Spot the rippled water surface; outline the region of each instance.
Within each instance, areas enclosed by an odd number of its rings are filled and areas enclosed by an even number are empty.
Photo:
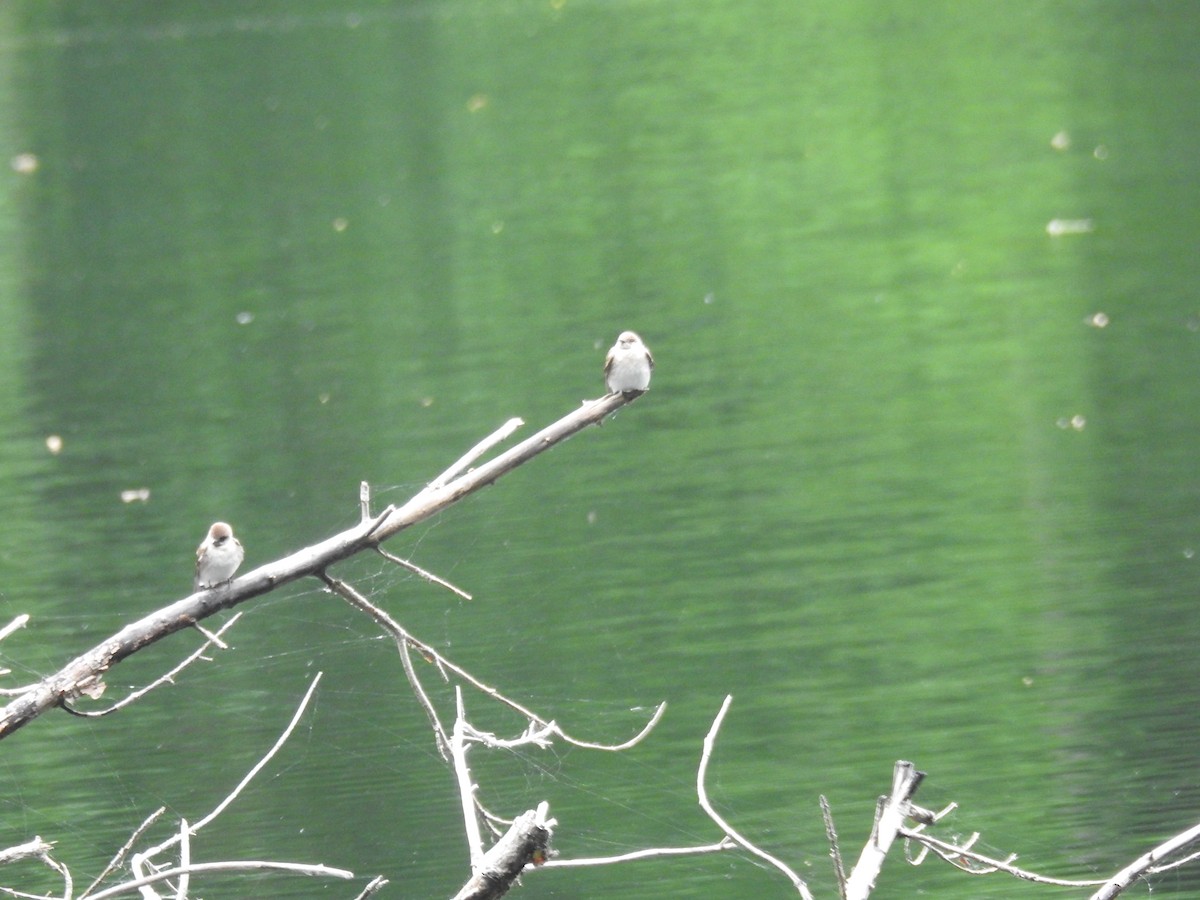
[[[254,567],[356,522],[360,481],[372,484],[376,505],[400,503],[511,415],[539,427],[600,393],[603,354],[621,329],[639,330],[657,357],[652,391],[629,407],[393,542],[392,549],[471,592],[465,602],[377,559],[352,560],[338,573],[455,661],[585,740],[623,742],[664,699],[669,711],[649,741],[620,756],[565,747],[471,754],[484,803],[509,817],[547,799],[564,858],[713,842],[720,836],[695,803],[700,745],[725,695],[734,696],[708,774],[711,798],[734,826],[800,871],[822,898],[836,895],[816,797],[828,796],[851,863],[899,758],[929,772],[918,800],[961,807],[940,829],[948,837],[982,831],[982,850],[1061,877],[1102,877],[1200,818],[1197,748],[1200,363],[1197,16],[1191,4],[878,4],[451,0],[437,3],[91,4],[12,2],[0,16],[0,469],[0,617],[33,616],[3,647],[11,681],[42,677],[128,622],[188,592],[192,549],[215,518],[234,522]],[[44,715],[0,747],[0,844],[44,836],[85,884],[153,808],[197,822],[276,740],[316,671],[323,681],[297,732],[233,806],[194,841],[193,858],[315,861],[393,880],[387,896],[451,897],[469,873],[457,796],[389,640],[313,581],[246,603],[232,646],[131,708],[101,720]],[[739,853],[527,875],[521,897],[794,897],[787,881]],[[875,897],[1020,897],[1029,886],[890,859]],[[108,676],[110,698],[155,677],[197,644],[181,633],[125,662]],[[256,875],[256,897],[353,897],[358,886]],[[524,726],[472,695],[479,723],[509,736]],[[1196,891],[1195,868],[1154,878],[1157,893]],[[251,887],[210,880],[196,891],[244,897]]]

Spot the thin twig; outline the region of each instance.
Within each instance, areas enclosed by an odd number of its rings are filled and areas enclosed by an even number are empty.
[[[413,563],[385,550],[381,546],[376,548],[378,553],[390,561],[410,571],[429,582],[447,589],[464,599],[469,601],[473,599],[471,595],[449,582]]]
[[[586,402],[517,445],[433,490],[426,489],[398,509],[390,506],[375,517],[280,559],[260,566],[217,589],[196,592],[131,623],[67,663],[60,670],[30,686],[0,709],[0,740],[49,710],[78,695],[82,687],[93,683],[128,656],[169,635],[225,609],[229,609],[302,578],[312,576],[345,559],[376,546],[404,530],[439,513],[474,492],[492,484],[511,471],[590,426],[596,425],[637,397],[614,393]]]
[[[573,737],[551,720],[546,719],[477,678],[465,669],[446,658],[431,646],[410,634],[385,611],[373,604],[351,586],[322,572],[319,577],[337,594],[367,613],[397,641],[403,641],[440,667],[453,673],[480,692],[507,706],[536,724],[549,728],[564,742],[581,748],[615,752],[631,748],[646,738],[666,712],[667,702],[660,703],[648,721],[636,735],[621,744],[606,744],[586,741]],[[431,719],[436,720],[436,713],[431,713]]]
[[[493,447],[505,440],[526,423],[522,419],[515,417],[510,419],[494,432],[480,441],[431,482],[417,496],[438,490],[451,480],[457,476],[480,457]]]
[[[1090,887],[1105,884],[1105,880],[1073,880],[1059,879],[1041,875],[1010,864],[1011,860],[1005,861],[992,858],[965,847],[941,840],[917,829],[901,828],[900,835],[910,840],[914,840],[927,847],[938,856],[964,872],[980,875],[1000,871],[1021,879],[1037,883],[1067,887]],[[964,859],[989,867],[986,870],[974,869],[963,864]]]
[[[373,603],[347,583],[322,572],[318,575],[329,589],[356,608],[368,614],[379,625],[392,636],[397,645],[406,676],[420,705],[426,714],[434,732],[436,745],[443,760],[449,759],[449,748],[450,742],[446,729],[422,684],[413,665],[409,649],[413,646],[429,658],[435,655],[432,650],[414,639],[385,611]]]
[[[173,683],[174,676],[203,656],[214,642],[228,649],[220,637],[236,623],[244,613],[238,611],[214,634],[204,629],[200,629],[207,637],[206,641],[195,651],[173,668],[150,683],[104,709],[94,710],[82,710],[75,708],[72,701],[64,700],[62,705],[65,710],[75,716],[93,718],[105,716],[133,703],[156,688],[166,683]]]
[[[49,855],[54,845],[38,836],[24,843],[0,850],[0,865],[6,865],[23,860],[37,859],[58,874],[63,880],[62,896],[35,895],[0,886],[0,890],[9,895],[34,900],[70,900],[73,894],[73,882],[69,869]]]
[[[846,900],[846,876],[840,850],[839,843],[830,805],[825,795],[820,795],[819,800],[827,836],[830,846],[830,853],[841,900]]]
[[[333,877],[343,879],[350,879],[355,877],[353,872],[319,864],[306,864],[272,861],[246,860],[235,860],[209,863],[196,863],[186,870],[192,874],[200,874],[213,872],[250,871],[262,870],[287,872],[313,877]],[[142,887],[186,874],[181,866],[162,871],[113,886],[90,896],[86,900],[102,900],[138,890]]]
[[[17,630],[26,626],[30,618],[30,614],[18,614],[11,622],[0,629],[0,640],[4,640],[11,634]]]
[[[492,733],[483,731],[467,723],[464,730],[468,732],[471,739],[479,742],[490,749],[512,749],[532,745],[542,748],[549,748],[556,733],[552,725],[539,725],[530,721],[524,733],[516,738],[508,739],[503,739]]]
[[[450,743],[450,748],[463,815],[472,873],[479,871],[485,853],[475,803],[475,786],[472,782],[467,760],[468,749],[465,737],[466,722],[465,709],[461,686],[455,685],[456,715]]]
[[[179,879],[175,900],[187,900],[188,889],[190,880],[190,874],[188,870],[191,864],[190,834],[187,819],[182,816],[180,820],[179,839],[180,850],[179,859],[179,867],[184,870]]]
[[[1115,897],[1142,875],[1152,870],[1161,860],[1200,838],[1200,823],[1160,844],[1115,874],[1105,882],[1103,887],[1092,895],[1091,900],[1110,900]]]
[[[739,844],[726,835],[717,843],[690,847],[658,848],[650,848],[607,857],[568,859],[555,858],[544,863],[544,868],[559,867],[563,868],[607,865],[661,857],[695,855],[719,852],[737,848]]]
[[[8,865],[21,860],[37,857],[52,850],[54,843],[45,841],[40,836],[36,836],[27,842],[0,850],[0,866]]]
[[[48,852],[41,854],[41,858],[44,863],[55,871],[63,878],[63,896],[64,900],[69,900],[73,895],[73,880],[69,868],[65,865],[53,859]]]
[[[378,876],[365,886],[363,890],[354,900],[368,900],[390,882],[382,876]]]
[[[696,780],[698,800],[701,807],[725,834],[749,852],[776,868],[788,877],[801,896],[807,900],[814,900],[805,882],[787,865],[769,853],[759,848],[738,832],[721,817],[713,807],[706,793],[705,782],[706,771],[714,748],[717,734],[732,701],[732,695],[727,695],[703,742],[703,749]]]
[[[224,642],[220,637],[218,633],[214,633],[198,622],[192,625],[209,643],[213,644],[222,650],[230,650],[229,645]]]
[[[392,513],[373,534],[376,542],[384,541],[396,533],[430,517],[465,496],[493,483],[501,477],[534,457],[576,434],[588,426],[599,424],[608,416],[634,400],[637,396],[614,393],[587,402],[550,425],[499,455],[436,488],[426,488]]]
[[[0,642],[17,630],[26,626],[31,618],[29,614],[20,614],[9,623],[0,629]],[[17,687],[0,689],[0,696],[17,696],[31,689],[34,685],[22,685]],[[11,674],[11,669],[5,668],[0,668],[0,676]]]
[[[1168,863],[1154,866],[1146,870],[1147,874],[1159,874],[1188,864],[1200,858],[1200,852],[1197,852]]]
[[[83,892],[82,896],[86,897],[113,871],[120,865],[134,844],[165,811],[167,807],[160,807],[146,818],[134,831],[101,872]]]
[[[210,812],[189,829],[191,835],[195,835],[224,811],[283,746],[297,726],[322,678],[322,673],[318,672],[314,677],[288,725],[274,744],[266,753],[246,774],[232,791]],[[140,858],[147,860],[179,843],[179,837],[176,835],[159,845],[136,855]]]
[[[410,645],[404,641],[398,641],[397,645],[404,671],[418,701],[428,718],[435,735],[435,743],[444,761],[449,758],[449,741],[444,727],[437,712],[422,683],[413,664]]]

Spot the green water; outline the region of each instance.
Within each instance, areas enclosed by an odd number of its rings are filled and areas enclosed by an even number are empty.
[[[984,850],[1063,877],[1102,877],[1200,817],[1196,701],[1200,307],[1196,306],[1198,18],[1191,4],[467,1],[433,3],[11,3],[0,15],[0,301],[0,618],[33,615],[0,659],[22,681],[46,674],[133,618],[185,594],[193,549],[213,519],[233,521],[256,566],[356,522],[358,482],[371,482],[378,503],[403,502],[477,440],[516,414],[536,428],[600,393],[603,353],[621,329],[638,329],[658,360],[652,392],[631,407],[395,542],[393,549],[472,592],[466,603],[371,559],[340,572],[457,662],[586,739],[623,741],[663,699],[670,710],[652,740],[620,758],[570,749],[473,756],[484,803],[509,816],[548,799],[563,857],[716,841],[693,795],[700,743],[726,693],[735,696],[709,775],[712,798],[734,825],[835,896],[816,795],[829,796],[851,862],[900,757],[930,772],[918,800],[962,804],[944,833],[983,832]],[[252,788],[198,840],[193,857],[318,861],[393,880],[386,897],[450,897],[468,874],[456,795],[388,641],[314,582],[251,602],[227,652],[131,709],[95,722],[47,715],[3,744],[0,845],[43,835],[85,884],[149,811],[200,819],[275,740],[315,671],[325,672],[314,710]],[[732,854],[528,875],[521,897],[788,897],[787,881]],[[891,859],[875,897],[1027,897],[1030,887]],[[108,678],[112,696],[152,678],[195,645],[182,634],[127,661]],[[359,888],[272,876],[253,883],[256,897],[354,896]],[[1152,881],[1156,893],[1197,890],[1187,869]],[[521,730],[477,697],[471,706],[489,728]],[[202,896],[246,896],[246,883],[206,881]],[[119,492],[143,487],[149,502],[122,503]]]

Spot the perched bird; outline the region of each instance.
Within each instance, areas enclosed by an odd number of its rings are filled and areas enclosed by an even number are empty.
[[[654,362],[653,358],[649,350],[638,335],[631,331],[624,331],[618,337],[616,342],[607,354],[604,368],[605,382],[608,390],[613,393],[640,394],[648,389]]]
[[[244,549],[234,534],[230,525],[223,522],[216,522],[210,528],[204,540],[198,547],[194,585],[194,591],[215,587],[230,581],[244,559]]]

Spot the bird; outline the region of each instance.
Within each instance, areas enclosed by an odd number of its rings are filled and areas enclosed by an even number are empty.
[[[617,393],[639,395],[648,389],[654,362],[650,351],[635,332],[625,331],[618,336],[615,344],[608,352],[604,366],[605,384],[610,393]]]
[[[196,567],[194,583],[194,590],[208,589],[226,583],[231,580],[244,558],[243,547],[233,533],[231,526],[224,522],[216,522],[210,527],[206,536],[196,551]]]

